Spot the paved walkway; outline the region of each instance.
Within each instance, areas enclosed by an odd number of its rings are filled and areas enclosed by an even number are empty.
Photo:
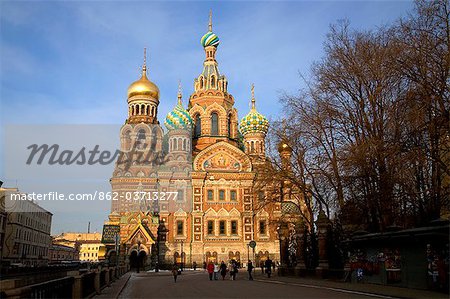
[[[377,295],[395,298],[409,298],[413,299],[426,298],[444,298],[448,299],[448,295],[441,293],[424,290],[406,288],[382,285],[367,283],[353,283],[329,280],[293,277],[278,277],[271,279],[262,276],[258,276],[258,281],[268,283],[281,283],[292,284],[308,288],[324,288],[332,290],[335,289],[344,291],[354,292],[369,293]]]
[[[121,276],[118,280],[117,280],[112,283],[109,287],[105,287],[102,291],[100,295],[94,296],[94,298],[105,299],[117,298],[123,289],[126,285],[128,281],[131,277],[133,273],[134,272],[128,272]]]
[[[228,278],[224,281],[209,281],[207,273],[201,271],[186,271],[178,277],[178,282],[174,283],[170,272],[149,273],[145,272],[138,273],[129,272],[103,290],[101,294],[94,298],[217,298],[339,298],[347,299],[358,298],[448,298],[445,294],[427,291],[372,284],[359,284],[325,280],[294,277],[279,277],[275,276],[269,279],[261,274],[261,272],[256,272],[254,281],[248,281],[246,272],[243,268],[239,273],[237,281],[232,281]]]

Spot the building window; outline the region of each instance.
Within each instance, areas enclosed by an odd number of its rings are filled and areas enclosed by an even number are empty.
[[[184,201],[184,190],[182,189],[178,189],[177,192],[178,192],[177,195],[177,201]]]
[[[232,118],[231,113],[228,118],[227,128],[228,132],[228,134],[229,138],[232,138],[231,125],[231,116]]]
[[[201,122],[200,115],[197,115],[195,118],[195,124],[194,133],[194,137],[196,138],[200,137],[201,133]]]
[[[225,200],[225,190],[219,190],[219,200]]]
[[[236,235],[237,233],[237,221],[231,221],[231,234]]]
[[[265,196],[264,191],[259,191],[258,194],[258,200],[261,201],[259,202],[264,201]]]
[[[208,235],[213,235],[214,233],[214,221],[210,220],[207,223],[207,231]]]
[[[225,235],[226,234],[225,221],[221,220],[219,223],[219,232],[221,235]]]
[[[144,129],[140,129],[138,132],[137,137],[136,147],[139,149],[143,149],[144,147],[145,142],[146,138],[145,130]]]
[[[236,201],[237,199],[237,194],[236,190],[231,190],[230,193],[230,198],[232,201]]]
[[[208,190],[207,193],[207,199],[210,201],[214,200],[213,199],[213,190]]]
[[[260,229],[260,235],[266,235],[267,233],[266,221],[265,220],[261,220],[259,223]]]
[[[211,135],[215,136],[218,135],[218,114],[214,112],[211,115]]]
[[[183,223],[184,225],[183,221],[179,220],[177,222],[177,235],[183,235]]]

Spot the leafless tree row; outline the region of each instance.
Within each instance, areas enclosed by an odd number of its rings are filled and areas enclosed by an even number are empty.
[[[273,124],[270,139],[270,158],[260,178],[264,185],[275,178],[288,182],[285,186],[300,200],[306,199],[306,214],[322,209],[330,216],[337,216],[343,224],[352,225],[354,229],[381,231],[393,226],[409,227],[427,224],[449,210],[449,187],[450,137],[449,133],[450,61],[449,47],[450,41],[449,2],[445,0],[435,1],[418,1],[414,12],[392,25],[368,31],[354,31],[346,21],[331,26],[325,45],[325,56],[311,67],[311,76],[302,77],[308,87],[298,95],[287,95],[282,98],[285,121]],[[292,150],[291,165],[288,171],[276,151],[280,140],[286,140]],[[279,198],[284,189],[276,187],[266,197]]]

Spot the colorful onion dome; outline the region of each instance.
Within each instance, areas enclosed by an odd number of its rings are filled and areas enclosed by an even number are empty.
[[[193,121],[188,111],[182,106],[181,97],[181,93],[179,90],[178,97],[178,103],[171,112],[170,111],[167,115],[164,123],[168,130],[184,129],[191,130],[193,125]]]
[[[244,117],[242,119],[240,123],[240,130],[243,135],[250,133],[260,133],[267,134],[269,126],[269,122],[266,117],[261,114],[256,110],[255,105],[254,90],[254,86],[252,86],[252,107],[249,113]]]
[[[203,47],[212,46],[217,47],[219,44],[219,39],[217,35],[210,31],[209,30],[201,39],[201,43]]]
[[[212,32],[212,11],[210,11],[209,18],[208,31],[201,39],[201,43],[203,47],[213,46],[216,47],[219,45],[219,39],[217,35]]]

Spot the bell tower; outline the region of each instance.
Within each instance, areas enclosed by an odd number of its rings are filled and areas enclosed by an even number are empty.
[[[256,110],[256,102],[254,90],[254,84],[252,84],[251,91],[251,109],[249,113],[241,120],[240,127],[241,132],[244,137],[244,141],[245,153],[250,156],[253,162],[261,162],[265,161],[265,138],[268,131],[269,125],[267,118]]]
[[[212,32],[212,15],[210,11],[208,31],[200,40],[205,52],[205,59],[203,63],[203,71],[194,81],[194,91],[190,97],[188,107],[189,112],[194,124],[193,131],[193,154],[195,155],[200,151],[216,142],[223,141],[227,142],[236,146],[238,135],[238,122],[237,111],[234,107],[234,99],[232,95],[228,93],[228,82],[226,77],[220,73],[216,56],[219,40],[218,36]]]

